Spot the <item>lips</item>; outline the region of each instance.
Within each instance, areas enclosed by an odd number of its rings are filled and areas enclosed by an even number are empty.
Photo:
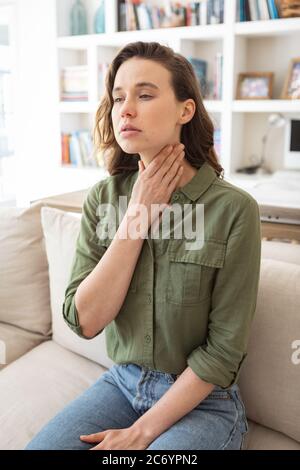
[[[135,127],[128,124],[126,125],[126,124],[121,127],[121,131],[119,132],[122,132],[126,130],[131,131],[138,131],[140,132],[141,130],[137,128],[135,128]]]

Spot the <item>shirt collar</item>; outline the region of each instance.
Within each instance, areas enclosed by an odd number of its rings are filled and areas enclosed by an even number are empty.
[[[213,182],[217,177],[215,171],[209,163],[204,162],[190,181],[182,187],[177,190],[181,192],[187,196],[190,200],[195,201],[210,187]]]
[[[190,200],[195,201],[210,187],[213,182],[217,177],[215,171],[209,163],[204,162],[189,182],[182,187],[177,189],[173,194],[180,192],[187,196]],[[130,195],[131,195],[134,184],[138,176],[138,170],[133,174]]]

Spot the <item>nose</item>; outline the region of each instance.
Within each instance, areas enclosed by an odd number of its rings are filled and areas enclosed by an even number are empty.
[[[129,115],[131,116],[135,116],[136,114],[136,110],[132,100],[126,100],[123,102],[123,106],[122,104],[120,112],[122,118]]]

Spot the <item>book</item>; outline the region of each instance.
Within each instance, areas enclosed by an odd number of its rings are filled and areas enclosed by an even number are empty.
[[[201,95],[205,97],[207,93],[207,61],[190,56],[186,58],[191,64],[192,65],[199,83]]]

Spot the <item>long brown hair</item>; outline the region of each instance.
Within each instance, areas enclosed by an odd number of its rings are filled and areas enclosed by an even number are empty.
[[[96,151],[103,155],[105,165],[111,175],[138,170],[139,154],[128,154],[124,152],[115,139],[111,115],[112,109],[114,103],[112,93],[117,72],[122,63],[131,58],[135,57],[152,60],[164,66],[171,74],[171,83],[176,99],[181,102],[192,98],[195,102],[196,108],[193,118],[187,123],[182,126],[180,140],[185,146],[185,157],[193,167],[200,168],[205,161],[214,168],[217,175],[222,178],[224,177],[224,170],[220,164],[214,148],[214,128],[213,123],[204,106],[198,81],[191,63],[182,55],[174,52],[171,48],[156,42],[145,42],[139,41],[128,44],[120,50],[110,65],[105,80],[105,92],[96,113],[94,132],[94,140]]]

